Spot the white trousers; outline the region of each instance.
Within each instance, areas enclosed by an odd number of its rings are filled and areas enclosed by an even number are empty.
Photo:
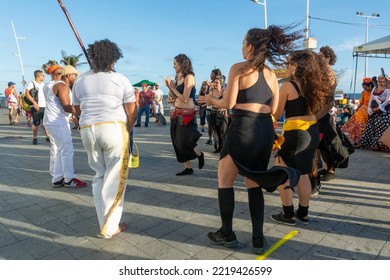
[[[88,155],[89,166],[96,172],[92,182],[92,189],[95,206],[99,223],[101,235],[110,236],[114,234],[118,229],[123,210],[124,198],[128,173],[129,147],[129,135],[125,124],[121,122],[105,122],[87,126],[81,126],[81,135],[83,144]]]
[[[51,144],[50,153],[50,173],[52,177],[52,183],[56,182],[64,178],[66,182],[70,181],[71,179],[75,178],[74,169],[73,158],[74,154],[72,138],[71,132],[69,124],[67,126],[65,125],[55,126],[57,125],[46,125],[45,127],[48,133]]]
[[[155,114],[160,113],[163,115],[164,115],[164,108],[163,103],[162,101],[159,105],[155,100],[153,104],[154,106],[154,110]]]

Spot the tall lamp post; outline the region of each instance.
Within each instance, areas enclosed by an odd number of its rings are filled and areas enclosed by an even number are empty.
[[[261,2],[258,0],[249,0],[255,3],[256,4],[262,5],[264,8],[264,29],[267,29],[267,15],[266,0],[263,0],[263,2]]]
[[[22,58],[19,46],[18,40],[21,39],[26,39],[22,37],[17,37],[13,22],[11,19],[11,22],[15,38],[18,51],[18,55],[14,54],[19,57],[21,67],[22,77],[22,81],[23,87],[25,86],[27,82],[25,81],[24,74],[24,70],[23,65]]]
[[[364,13],[362,12],[356,12],[356,15],[361,17],[365,17],[366,19],[366,44],[368,41],[368,19],[371,18],[379,18],[380,16],[379,14],[375,13],[374,13],[371,15],[364,15]],[[365,60],[365,77],[367,77],[368,71],[368,58],[366,55]]]

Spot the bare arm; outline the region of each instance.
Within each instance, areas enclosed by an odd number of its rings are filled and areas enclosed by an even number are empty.
[[[74,115],[76,114],[76,111],[73,105],[71,105],[70,98],[70,90],[68,86],[63,83],[56,83],[58,84],[54,85],[52,90],[59,100],[64,111],[70,113]]]
[[[236,103],[238,93],[239,89],[239,84],[240,74],[241,64],[239,63],[234,65],[230,68],[228,82],[226,89],[223,92],[223,97],[220,99],[216,99],[209,94],[203,97],[199,97],[198,100],[202,103],[206,103],[222,109],[229,109],[233,108]]]
[[[124,104],[125,112],[127,116],[127,129],[130,134],[133,129],[134,123],[136,122],[137,116],[137,106],[136,102],[129,102],[131,103],[126,103]]]
[[[272,103],[272,108],[273,116],[274,116],[276,120],[281,118],[284,112],[287,99],[288,99],[289,93],[290,92],[294,90],[295,92],[295,90],[291,83],[290,82],[287,82],[283,83],[279,91],[277,104]]]
[[[171,92],[175,95],[175,97],[179,99],[185,103],[187,103],[189,99],[192,89],[195,85],[195,79],[193,75],[187,75],[184,80],[184,89],[183,94],[177,91],[176,87],[176,83],[168,77],[169,78],[165,80],[165,83]]]
[[[76,115],[79,116],[81,115],[81,112],[80,105],[73,105],[75,109]]]

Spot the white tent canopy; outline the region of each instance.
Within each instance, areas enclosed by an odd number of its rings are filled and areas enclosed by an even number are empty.
[[[390,35],[383,37],[367,43],[362,45],[357,46],[353,48],[353,57],[356,57],[355,75],[354,82],[354,94],[356,90],[356,79],[358,62],[358,58],[361,57],[365,57],[386,58],[390,58]]]
[[[390,35],[383,37],[365,44],[357,46],[353,48],[353,56],[368,57],[390,58]]]

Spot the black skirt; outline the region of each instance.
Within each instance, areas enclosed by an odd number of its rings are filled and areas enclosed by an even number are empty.
[[[177,116],[171,119],[170,133],[172,142],[176,156],[178,162],[182,163],[198,158],[197,154],[192,150],[197,146],[197,142],[200,138],[202,134],[198,131],[193,118],[188,124],[184,125],[181,116]]]
[[[311,173],[312,169],[313,160],[315,152],[320,141],[319,136],[319,129],[317,124],[313,124],[315,125],[310,126],[308,130],[297,130],[285,131],[283,137],[284,135],[285,140],[280,149],[278,153],[286,164],[287,166],[292,167],[299,170],[302,175]]]
[[[225,137],[220,157],[222,160],[227,154],[231,156],[241,175],[250,179],[258,183],[260,187],[264,188],[267,192],[273,192],[280,185],[290,179],[290,186],[293,187],[298,183],[300,174],[297,170],[291,168],[275,166],[267,170],[275,137],[275,132],[272,119],[270,114],[256,113],[244,110],[235,110],[226,138]]]

